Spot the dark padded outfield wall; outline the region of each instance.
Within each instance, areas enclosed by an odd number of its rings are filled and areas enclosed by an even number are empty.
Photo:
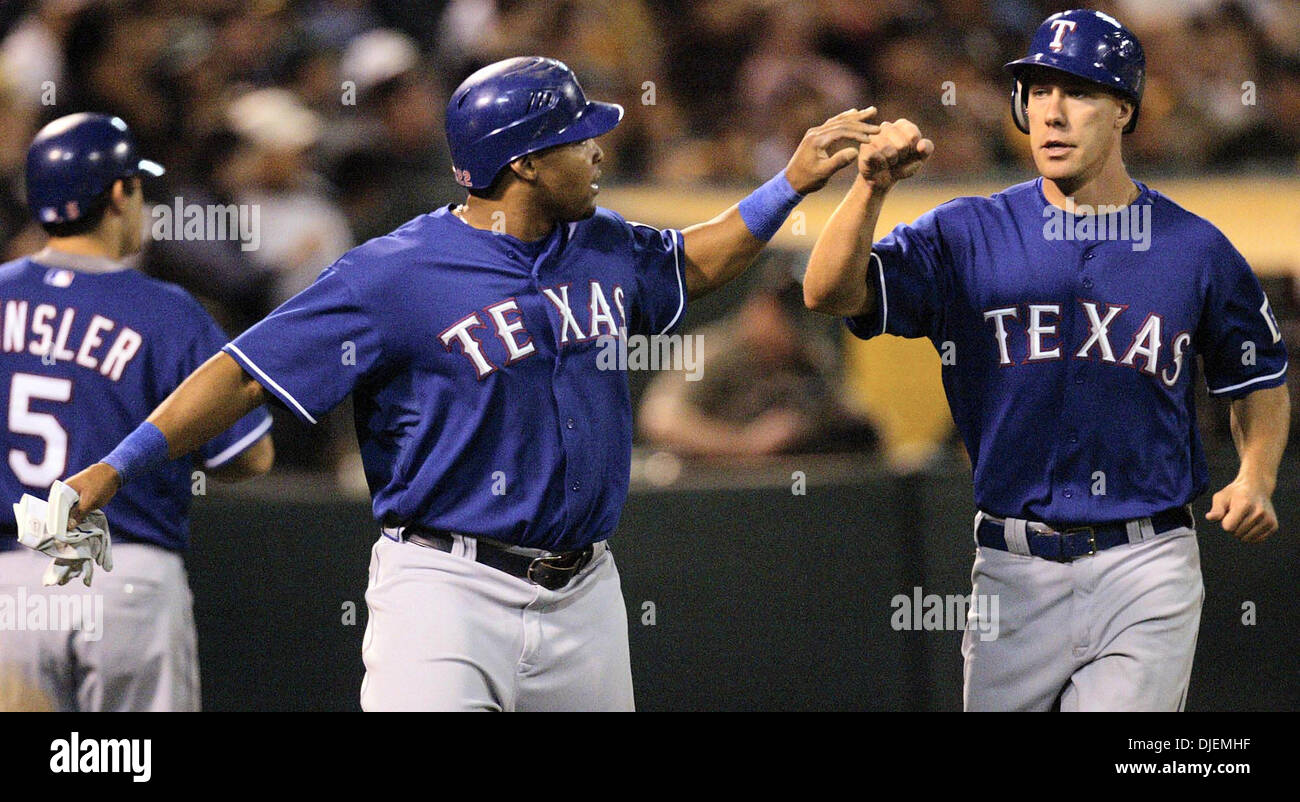
[[[821,482],[811,469],[806,496],[793,495],[789,483],[715,482],[693,489],[634,491],[614,543],[628,609],[638,705],[641,710],[958,710],[961,703],[960,631],[894,630],[895,596],[968,594],[971,559],[969,476],[959,469],[907,479],[840,467],[840,480]],[[197,500],[194,517],[195,547],[189,561],[199,632],[204,704],[206,710],[358,710],[366,576],[373,528],[364,503],[266,491],[254,497],[219,495]],[[1300,710],[1300,618],[1293,592],[1300,563],[1300,477],[1284,469],[1275,499],[1284,530],[1263,546],[1246,546],[1202,525],[1200,541],[1207,593],[1188,710]],[[1245,604],[1253,605],[1256,624],[1243,624]],[[1200,518],[1209,504],[1205,498],[1196,506]]]

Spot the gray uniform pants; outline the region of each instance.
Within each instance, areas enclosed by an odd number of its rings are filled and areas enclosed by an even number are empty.
[[[65,586],[42,587],[41,576],[52,558],[28,549],[0,552],[0,707],[73,711],[196,711],[200,705],[199,679],[192,599],[181,555],[148,544],[122,543],[113,545],[114,571],[106,572],[96,566],[91,587],[86,588],[78,577]]]
[[[373,547],[367,600],[369,617],[362,647],[366,672],[361,691],[362,708],[368,711],[421,710],[534,711],[629,711],[634,708],[627,628],[627,614],[613,557],[603,542],[596,544],[594,558],[566,587],[554,592],[474,561],[476,541],[457,535],[451,554],[382,536]]]
[[[1006,710],[1119,711],[1180,711],[1185,703],[1204,595],[1197,542],[1193,529],[1182,528],[1136,543],[1120,545],[1066,564],[984,547],[978,549],[972,575],[974,596],[998,596],[998,637],[982,641],[977,627],[967,626],[963,640],[965,709],[972,711]]]

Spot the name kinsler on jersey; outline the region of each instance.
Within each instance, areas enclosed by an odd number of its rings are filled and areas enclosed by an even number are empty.
[[[78,311],[70,307],[62,310],[49,303],[36,304],[29,312],[29,302],[24,300],[8,300],[4,305],[3,332],[3,353],[19,353],[25,351],[42,357],[47,363],[75,361],[78,365],[98,372],[114,381],[119,380],[123,371],[142,345],[142,336],[129,327],[120,326],[114,321],[97,314],[93,316],[80,343],[69,343],[70,335]]]

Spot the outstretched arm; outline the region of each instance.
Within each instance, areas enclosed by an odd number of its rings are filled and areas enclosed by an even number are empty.
[[[147,419],[166,439],[166,459],[176,459],[195,450],[227,429],[266,400],[265,393],[261,385],[248,376],[233,358],[222,352],[213,356],[181,384]],[[105,506],[121,486],[122,478],[112,466],[100,461],[68,479],[66,483],[79,494],[80,500],[72,512],[72,521],[79,523],[87,513]]]
[[[707,222],[683,229],[686,261],[685,269],[688,297],[696,299],[720,287],[739,275],[749,266],[792,208],[804,195],[822,188],[834,173],[853,162],[858,157],[858,147],[880,128],[866,122],[877,111],[872,107],[864,110],[850,109],[807,131],[783,173],[748,198]],[[772,200],[779,202],[776,208],[767,208]],[[785,198],[777,197],[780,192],[787,193]]]
[[[858,151],[859,174],[850,190],[832,215],[813,248],[804,280],[804,302],[809,309],[826,314],[853,317],[871,312],[875,302],[875,290],[866,279],[876,225],[887,194],[894,184],[915,174],[934,150],[933,142],[922,138],[917,127],[904,118],[894,122],[881,123],[879,134]]]
[[[1230,415],[1233,438],[1240,458],[1240,468],[1235,480],[1215,494],[1207,520],[1221,522],[1223,529],[1245,542],[1261,542],[1278,529],[1278,520],[1270,498],[1275,488],[1278,468],[1288,437],[1290,417],[1289,389],[1284,385],[1254,392],[1232,402]]]

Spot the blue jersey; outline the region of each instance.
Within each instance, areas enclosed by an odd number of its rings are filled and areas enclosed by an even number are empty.
[[[351,393],[359,446],[377,520],[386,526],[419,525],[538,548],[570,549],[609,537],[616,526],[628,489],[632,430],[630,397],[625,373],[600,358],[610,337],[669,333],[682,319],[685,297],[681,234],[628,223],[604,208],[589,219],[556,227],[546,239],[533,244],[467,225],[445,206],[349,252],[322,273],[316,282],[228,345],[226,351],[301,420],[312,423]]]
[[[987,513],[1057,523],[1088,524],[1145,517],[1193,501],[1209,481],[1193,409],[1198,356],[1211,394],[1232,398],[1285,383],[1287,355],[1267,299],[1245,260],[1215,227],[1145,186],[1131,209],[1107,215],[1061,217],[1043,195],[1039,178],[986,198],[959,198],[930,211],[911,225],[900,225],[874,245],[867,280],[879,289],[874,313],[847,321],[852,332],[865,339],[882,333],[931,339],[942,358],[942,379],[953,418],[972,460],[976,504]],[[1130,236],[1100,239],[1103,224],[1110,235],[1128,230]],[[1139,240],[1143,215],[1148,226]]]
[[[7,424],[0,439],[6,459],[0,470],[0,491],[11,504],[27,493],[43,497],[54,480],[63,479],[99,461],[142,422],[189,375],[229,340],[200,304],[182,289],[106,260],[47,251],[0,266],[0,308],[4,312],[0,355],[0,408],[7,409]],[[115,542],[149,542],[176,551],[187,547],[194,461],[189,455],[124,486],[104,509]],[[218,468],[255,443],[272,425],[267,409],[260,407],[197,451],[203,468]],[[0,527],[0,549],[16,546],[16,520],[6,502]]]

